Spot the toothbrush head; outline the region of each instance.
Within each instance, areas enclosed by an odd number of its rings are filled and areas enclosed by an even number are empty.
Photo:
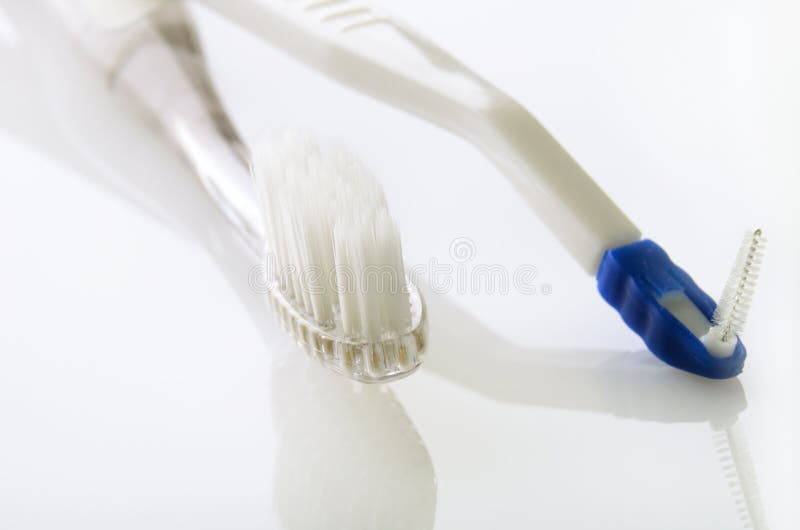
[[[426,320],[424,302],[414,285],[406,278],[398,230],[389,213],[381,187],[370,172],[344,151],[324,152],[310,139],[288,134],[280,142],[263,142],[253,152],[252,167],[261,206],[265,236],[265,263],[263,285],[269,301],[285,328],[308,352],[334,371],[361,382],[379,382],[400,378],[414,371],[421,363],[425,344]]]
[[[719,305],[697,285],[688,274],[672,262],[665,251],[653,241],[645,240],[606,251],[597,272],[598,288],[602,297],[619,312],[625,323],[641,337],[652,353],[668,364],[708,378],[723,379],[737,376],[742,370],[747,351],[739,338],[756,279],[764,241],[760,229],[749,233],[741,250],[722,299]]]

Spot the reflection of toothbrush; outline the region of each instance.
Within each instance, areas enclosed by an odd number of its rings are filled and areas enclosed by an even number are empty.
[[[737,338],[732,352],[707,349],[701,338],[711,326],[715,304],[653,241],[639,241],[641,233],[534,117],[516,101],[486,81],[437,46],[396,19],[357,0],[198,0],[266,39],[317,70],[374,97],[411,112],[464,137],[487,155],[507,176],[581,266],[590,274],[597,274],[599,290],[604,298],[619,311],[625,322],[641,336],[654,354],[672,365],[710,378],[732,377],[741,371],[746,351]],[[126,9],[105,17],[109,24],[123,24],[154,6],[172,0],[125,0]],[[103,16],[108,4],[97,0],[86,0]]]
[[[387,209],[381,189],[370,173],[346,154],[323,152],[309,140],[290,136],[268,147],[258,146],[252,158],[255,186],[246,168],[250,158],[220,106],[205,71],[200,50],[181,9],[165,8],[154,16],[117,31],[99,31],[91,18],[62,2],[62,13],[96,60],[105,68],[112,81],[125,87],[156,116],[193,165],[207,190],[254,250],[268,249],[268,267],[257,280],[284,327],[313,355],[334,371],[364,382],[383,381],[405,376],[419,366],[425,343],[425,317],[421,297],[405,277],[398,233]],[[378,280],[363,271],[373,268],[381,272]],[[390,286],[377,284],[390,276]]]
[[[275,509],[281,527],[290,530],[310,529],[321,530],[431,530],[436,515],[437,487],[434,465],[424,442],[401,403],[390,388],[371,386],[356,388],[343,379],[326,377],[321,369],[300,356],[288,355],[285,363],[275,366],[272,376],[272,405],[276,440],[275,455],[274,492]]]

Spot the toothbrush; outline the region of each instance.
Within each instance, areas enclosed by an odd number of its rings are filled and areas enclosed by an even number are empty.
[[[599,294],[619,312],[624,322],[641,337],[652,353],[672,366],[710,378],[729,378],[741,372],[747,352],[738,337],[742,327],[728,327],[725,349],[716,348],[705,336],[714,323],[715,302],[651,240],[641,240],[641,232],[537,120],[524,107],[397,18],[357,0],[196,0],[234,21],[323,74],[449,130],[476,146],[501,170],[586,273],[597,276]],[[127,9],[109,14],[107,3],[100,0],[83,0],[107,25],[124,25],[150,9],[175,0],[121,0]]]
[[[165,7],[116,31],[98,28],[97,20],[70,2],[52,2],[81,43],[106,74],[113,86],[122,86],[157,120],[194,168],[207,191],[234,226],[257,258],[266,260],[252,286],[265,296],[284,328],[312,355],[333,371],[362,382],[383,382],[409,375],[420,365],[425,347],[426,320],[424,304],[415,286],[405,277],[399,233],[389,213],[383,193],[373,175],[347,152],[321,149],[312,139],[290,133],[277,141],[260,141],[250,154],[224,112],[205,69],[202,52],[187,16],[179,5]],[[377,268],[392,284],[381,285],[364,271]]]

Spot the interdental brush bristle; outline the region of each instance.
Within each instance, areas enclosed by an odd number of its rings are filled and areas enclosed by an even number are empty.
[[[760,228],[755,230],[747,232],[719,302],[714,313],[712,321],[713,325],[707,334],[702,338],[710,354],[719,357],[726,357],[732,353],[737,341],[737,336],[742,333],[754,292],[760,269],[764,248],[766,241]]]

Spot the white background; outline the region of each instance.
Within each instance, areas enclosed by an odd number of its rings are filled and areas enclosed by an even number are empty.
[[[710,382],[660,365],[597,295],[594,282],[575,265],[492,165],[461,140],[319,77],[256,39],[203,11],[198,15],[218,87],[246,139],[287,127],[311,129],[323,140],[346,146],[368,164],[382,182],[403,236],[405,263],[448,262],[451,240],[467,236],[476,246],[475,264],[535,265],[550,295],[428,294],[431,341],[426,363],[417,374],[387,387],[351,385],[312,363],[286,340],[246,283],[252,260],[240,252],[231,231],[169,145],[116,95],[32,2],[0,2],[0,272],[0,529],[348,528],[534,528],[792,529],[798,527],[798,342],[795,335],[800,315],[798,180],[800,176],[798,11],[789,2],[728,0],[654,2],[569,0],[559,2],[382,0],[390,8],[531,109],[633,220],[712,294],[720,292],[744,229],[761,225],[770,242],[745,339],[750,355],[744,372],[736,381]]]

